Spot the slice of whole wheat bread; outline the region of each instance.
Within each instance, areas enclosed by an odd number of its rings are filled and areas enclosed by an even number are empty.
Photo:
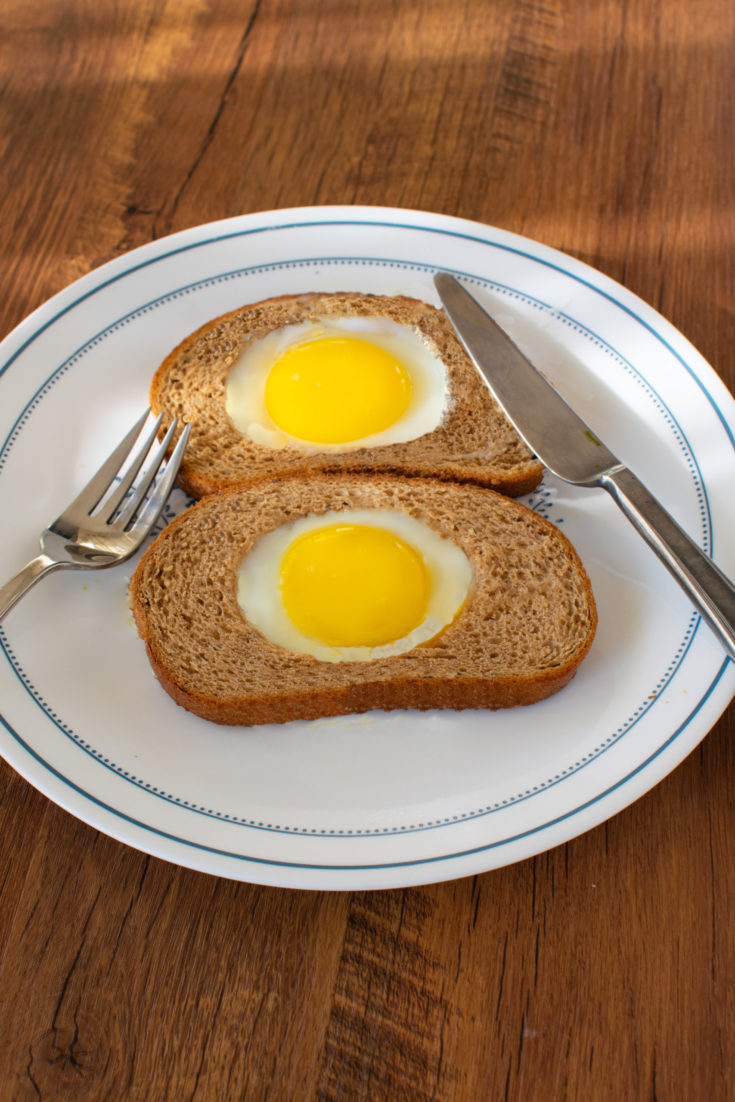
[[[226,724],[252,725],[380,709],[496,708],[536,702],[560,689],[571,679],[593,641],[597,619],[591,585],[574,548],[555,526],[520,503],[478,486],[390,476],[317,475],[256,482],[205,498],[169,525],[143,555],[131,584],[133,613],[155,674],[172,699],[206,719]],[[269,642],[244,618],[237,600],[237,575],[242,560],[260,536],[303,515],[348,509],[398,510],[417,518],[460,547],[468,557],[475,573],[471,594],[456,620],[431,642],[400,655],[363,662],[327,663]]]
[[[164,414],[164,429],[174,417],[191,425],[191,434],[178,479],[179,485],[196,498],[248,479],[293,471],[390,472],[478,483],[515,497],[529,492],[539,483],[543,469],[499,409],[475,371],[443,311],[414,299],[341,292],[284,296],[242,307],[203,326],[178,345],[157,370],[150,389],[150,402],[154,412]],[[225,391],[228,375],[247,343],[283,326],[337,316],[385,317],[413,329],[441,357],[447,369],[449,395],[446,412],[438,428],[407,442],[340,452],[307,453],[294,447],[270,448],[247,439],[234,428],[225,410]]]

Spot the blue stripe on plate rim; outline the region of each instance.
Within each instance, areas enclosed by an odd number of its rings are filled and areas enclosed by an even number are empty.
[[[490,806],[477,808],[446,819],[365,830],[322,829],[267,823],[195,805],[132,774],[102,754],[84,740],[53,711],[25,673],[0,629],[0,643],[16,675],[30,696],[57,728],[97,762],[131,784],[164,801],[211,818],[263,831],[322,837],[337,836],[367,837],[427,830],[484,816],[529,799],[574,775],[616,743],[649,712],[676,675],[689,649],[700,618],[693,614],[683,639],[664,675],[622,725],[601,744],[553,776],[526,790]],[[56,381],[114,331],[172,300],[218,283],[284,268],[323,266],[345,263],[345,257],[331,258],[319,257],[240,268],[184,285],[145,303],[93,335],[49,375],[20,415],[0,452],[0,474],[9,452],[27,423],[31,412],[50,391]],[[684,456],[697,489],[705,546],[710,538],[709,508],[698,465],[682,427],[658,394],[633,366],[598,335],[566,315],[560,315],[547,304],[506,285],[457,272],[467,280],[506,293],[535,307],[550,312],[601,347],[638,381],[649,399],[664,416]],[[431,266],[372,257],[372,263],[400,269],[434,270]],[[369,259],[350,257],[350,263],[367,264]]]
[[[260,857],[222,849],[169,833],[137,819],[103,802],[60,773],[42,758],[0,717],[0,722],[28,753],[42,765],[56,778],[101,809],[134,826],[168,841],[202,852],[255,865],[321,871],[362,871],[422,866],[465,858],[482,853],[490,852],[537,835],[558,825],[598,804],[618,790],[651,765],[684,731],[715,690],[729,662],[725,660],[708,688],[687,719],[660,747],[628,774],[587,801],[543,823],[502,839],[458,851],[405,860],[354,864],[346,863],[317,863]]]
[[[75,736],[44,703],[16,663],[1,629],[0,643],[17,676],[38,705],[58,728],[107,768],[152,794],[186,809],[233,824],[282,833],[339,838],[376,836],[432,829],[488,814],[517,802],[528,799],[582,768],[626,733],[655,703],[662,688],[671,681],[689,649],[699,624],[699,617],[695,614],[692,618],[684,639],[662,681],[657,687],[655,699],[647,697],[645,703],[636,710],[625,725],[601,746],[574,765],[543,784],[497,805],[436,822],[370,831],[320,831],[316,829],[288,828],[244,820],[191,805],[127,774]],[[193,284],[185,285],[148,303],[120,319],[90,339],[52,373],[17,420],[0,451],[0,469],[9,450],[32,409],[58,378],[89,349],[115,329],[164,302],[212,284],[249,275],[259,271],[311,265],[346,264],[377,264],[411,270],[434,271],[436,267],[385,258],[359,258],[352,256],[311,258],[275,264],[254,266],[225,273]],[[684,452],[696,483],[705,527],[705,544],[709,543],[711,528],[709,508],[702,486],[700,471],[683,430],[661,399],[637,370],[597,335],[574,319],[555,310],[547,304],[529,297],[516,289],[460,271],[454,272],[466,280],[510,294],[535,306],[552,312],[562,321],[596,342],[636,377],[673,427],[677,441]],[[211,244],[223,239],[253,233],[316,225],[373,225],[377,223],[354,220],[332,220],[317,223],[313,221],[239,231],[235,233],[219,235],[182,246],[136,265],[102,282],[76,299],[36,329],[0,368],[1,375],[35,339],[56,320],[104,287],[151,264],[181,252]],[[733,442],[733,434],[723,414],[697,374],[660,333],[616,298],[575,273],[533,254],[506,244],[436,228],[381,222],[377,224],[397,228],[451,234],[517,253],[559,271],[605,297],[627,313],[654,335],[685,368],[705,394]],[[537,831],[545,829],[587,808],[627,782],[660,754],[688,725],[714,690],[728,664],[726,659],[710,687],[681,726],[653,755],[627,776],[586,803],[556,819],[517,836],[461,853],[426,860],[443,860],[510,843]],[[262,860],[224,851],[219,851],[170,835],[131,818],[125,813],[108,806],[61,774],[33,751],[10,725],[2,718],[3,724],[21,746],[51,773],[85,797],[123,819],[175,841],[247,860]],[[263,858],[263,863],[269,863],[319,868],[349,868],[354,866],[314,866],[288,862],[272,862]],[[392,867],[388,865],[362,865],[353,867],[368,868]],[[424,862],[407,861],[398,864],[411,864]]]
[[[698,374],[678,351],[648,322],[629,306],[620,301],[615,295],[559,263],[507,242],[446,228],[375,219],[333,219],[311,219],[281,223],[230,231],[181,245],[142,261],[98,283],[50,318],[25,340],[0,369],[0,376],[33,340],[62,316],[85,300],[106,287],[144,268],[176,255],[225,240],[258,234],[297,229],[340,226],[380,227],[384,228],[436,234],[474,242],[529,259],[570,278],[611,302],[643,327],[677,359],[708,399],[731,441],[735,446],[735,433],[712,396],[704,385]],[[95,277],[95,273],[91,272],[79,282]],[[594,271],[582,262],[578,262],[581,268]],[[190,230],[172,236],[186,236]],[[150,245],[139,248],[141,252],[149,249]],[[112,261],[101,270],[116,262]]]

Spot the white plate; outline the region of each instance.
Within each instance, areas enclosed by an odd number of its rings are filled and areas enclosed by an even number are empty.
[[[713,725],[735,692],[733,667],[669,576],[602,492],[577,490],[549,478],[530,501],[568,533],[590,573],[600,612],[599,636],[573,683],[547,702],[506,712],[386,713],[251,729],[218,728],[180,710],[154,681],[128,609],[127,586],[136,561],[111,571],[51,574],[8,615],[0,632],[1,753],[24,777],[63,808],[122,842],[182,865],[242,880],[302,888],[382,888],[448,879],[508,864],[555,846],[599,823],[640,796],[680,762]],[[414,296],[436,303],[431,274],[439,267],[457,273],[500,319],[593,427],[645,481],[724,571],[735,574],[735,515],[731,507],[735,403],[693,347],[652,309],[603,275],[549,248],[496,229],[442,216],[392,209],[326,207],[269,212],[206,225],[152,243],[96,270],[56,296],[20,325],[0,346],[0,578],[5,580],[36,552],[38,532],[73,496],[145,404],[149,380],[158,363],[182,337],[212,317],[248,302],[293,291],[345,289]],[[187,504],[178,490],[174,510]]]

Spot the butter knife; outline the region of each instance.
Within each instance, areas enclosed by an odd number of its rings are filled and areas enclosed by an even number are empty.
[[[460,340],[487,386],[524,441],[552,473],[564,481],[583,487],[600,487],[608,492],[631,523],[665,565],[720,640],[730,658],[735,659],[735,587],[709,557],[705,555],[636,476],[602,443],[588,426],[518,348],[513,341],[451,274],[439,271],[433,279],[445,311]]]

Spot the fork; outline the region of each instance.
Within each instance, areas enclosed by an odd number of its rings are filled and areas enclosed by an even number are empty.
[[[0,620],[41,577],[58,568],[94,569],[110,567],[125,561],[133,555],[154,527],[172,487],[188,440],[190,426],[186,425],[170,457],[165,458],[178,422],[174,419],[148,464],[143,466],[150,455],[162,421],[160,414],[140,445],[133,448],[151,411],[146,411],[75,499],[40,536],[41,553],[0,589]]]

